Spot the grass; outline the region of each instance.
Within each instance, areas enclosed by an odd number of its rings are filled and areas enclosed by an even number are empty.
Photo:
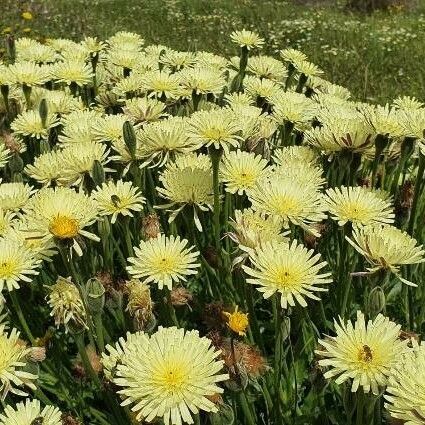
[[[327,78],[350,89],[356,99],[364,101],[386,102],[402,94],[422,98],[425,87],[424,76],[417,56],[425,47],[425,2],[422,0],[417,9],[364,16],[347,14],[339,7],[309,7],[278,0],[141,0],[137,2],[130,0],[34,0],[26,5],[14,0],[3,0],[0,29],[19,26],[18,33],[22,34],[24,27],[31,28],[29,34],[39,37],[64,37],[77,39],[84,35],[96,35],[104,39],[120,29],[141,33],[148,43],[159,43],[181,50],[206,50],[218,53],[237,54],[237,49],[229,42],[229,34],[233,29],[254,28],[268,41],[263,53],[275,54],[277,50],[289,46],[299,48],[325,70]],[[20,16],[23,10],[32,10],[34,17],[32,21],[24,21]]]

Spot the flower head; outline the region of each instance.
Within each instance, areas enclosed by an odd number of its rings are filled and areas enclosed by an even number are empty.
[[[339,188],[331,188],[326,191],[325,201],[332,218],[337,221],[340,226],[344,225],[348,221],[356,225],[367,225],[377,223],[391,223],[395,220],[390,200],[382,198],[379,193],[364,187],[359,186],[353,187],[348,187],[342,186]]]
[[[240,336],[246,335],[246,330],[249,324],[248,315],[249,314],[238,311],[238,306],[236,306],[234,312],[232,313],[227,312],[223,312],[227,319],[227,325],[232,331],[236,333]]]
[[[21,396],[26,396],[27,394],[24,390],[24,386],[34,390],[36,389],[33,381],[37,379],[37,376],[25,370],[27,359],[31,352],[31,348],[27,348],[25,343],[20,338],[20,333],[14,327],[9,333],[5,329],[5,325],[1,323],[0,328],[0,390],[4,399],[8,392]]]
[[[128,260],[131,265],[126,268],[133,277],[142,279],[144,283],[154,283],[158,285],[159,289],[166,287],[171,291],[173,283],[177,283],[186,281],[188,276],[195,275],[200,264],[196,262],[199,254],[192,246],[187,247],[188,241],[179,237],[170,236],[168,237],[162,234],[157,237],[141,242],[139,247],[135,247],[135,253],[136,257],[130,257]]]
[[[86,63],[82,61],[78,60],[65,60],[54,65],[52,73],[54,79],[59,82],[63,82],[69,85],[72,83],[82,86],[88,84],[92,82],[93,73],[91,67]]]
[[[220,169],[221,175],[221,179],[226,185],[226,191],[230,193],[237,193],[241,195],[247,190],[253,188],[260,179],[268,174],[267,165],[267,161],[259,155],[249,152],[239,151],[228,152],[223,159],[223,163]]]
[[[125,283],[125,291],[128,296],[128,301],[126,311],[135,319],[138,329],[143,329],[144,327],[152,318],[153,303],[151,297],[150,288],[148,284],[142,282],[138,279],[133,279]]]
[[[41,85],[50,79],[49,71],[47,67],[39,65],[33,62],[21,61],[23,62],[17,62],[9,66],[9,72],[12,78],[15,83],[28,86],[32,86]]]
[[[19,282],[32,282],[34,276],[39,274],[37,269],[41,262],[41,261],[36,255],[36,253],[27,247],[20,241],[10,237],[3,238],[0,238],[0,293],[5,287],[9,292],[20,287]]]
[[[405,425],[423,425],[425,418],[425,345],[422,341],[421,346],[413,340],[413,349],[406,352],[401,355],[398,363],[392,370],[388,382],[385,397],[386,402],[384,407],[390,412],[391,417],[402,420]]]
[[[32,110],[28,110],[23,112],[16,117],[12,123],[11,126],[15,133],[22,136],[27,136],[38,139],[47,139],[49,129],[58,125],[59,123],[56,115],[48,114],[46,121],[43,123],[39,113]]]
[[[0,204],[2,209],[5,210],[17,211],[24,207],[31,196],[34,192],[33,188],[27,184],[19,182],[15,182],[13,183],[4,183],[0,184]]]
[[[224,392],[216,383],[228,379],[228,375],[219,373],[223,366],[223,360],[216,360],[220,353],[211,346],[211,341],[204,337],[200,337],[197,331],[187,331],[173,327],[169,328],[160,327],[158,331],[150,336],[144,333],[140,333],[132,338],[128,345],[123,341],[124,346],[113,382],[123,389],[118,391],[124,399],[123,405],[134,405],[133,409],[137,414],[137,420],[151,421],[157,417],[161,417],[166,425],[180,425],[184,422],[191,424],[193,420],[190,412],[196,412],[200,410],[216,412],[218,408],[207,397]]]
[[[256,48],[261,48],[264,43],[264,39],[254,32],[243,29],[243,30],[239,31],[235,31],[230,35],[231,41],[241,47],[245,47],[249,50]]]
[[[8,404],[5,408],[3,412],[0,416],[0,425],[32,425],[36,424],[49,425],[59,425],[63,424],[61,411],[56,407],[49,405],[41,409],[40,401],[35,399],[34,400],[26,399],[25,402],[18,403],[14,408]]]
[[[276,293],[281,294],[281,305],[285,310],[288,306],[295,306],[296,302],[303,307],[308,306],[305,297],[316,300],[321,300],[315,293],[328,290],[322,285],[327,285],[332,281],[330,272],[320,273],[320,271],[327,263],[320,260],[320,254],[316,254],[294,240],[290,243],[273,241],[262,245],[250,253],[252,267],[242,266],[243,270],[251,277],[247,279],[248,283],[258,286],[258,290],[263,293],[264,298],[269,298]]]
[[[85,237],[99,242],[99,237],[84,229],[97,221],[98,211],[95,202],[87,196],[72,189],[63,187],[56,188],[45,188],[40,190],[25,207],[25,211],[27,215],[28,227],[31,230],[40,232],[42,235],[58,241],[71,242],[78,255],[82,255],[82,250],[78,243],[78,237]]]
[[[285,225],[292,223],[299,226],[314,234],[318,234],[311,225],[321,221],[326,218],[322,195],[315,185],[305,183],[294,180],[288,176],[273,176],[266,179],[262,179],[253,189],[248,192],[248,197],[252,204],[253,209],[273,216],[280,217]]]
[[[226,83],[223,73],[219,70],[214,68],[202,67],[198,66],[194,68],[186,68],[179,73],[180,79],[180,84],[183,88],[188,90],[197,94],[206,94],[210,93],[216,95],[221,93]]]
[[[132,217],[133,216],[132,211],[141,211],[145,199],[136,187],[132,186],[132,182],[124,182],[121,180],[115,181],[108,181],[107,183],[103,183],[102,186],[92,193],[92,197],[98,206],[100,215],[112,215],[111,222],[114,224],[119,214]]]
[[[243,250],[255,249],[259,245],[274,241],[281,242],[285,241],[287,233],[282,232],[282,219],[275,216],[267,216],[266,214],[250,209],[244,209],[243,211],[239,210],[235,210],[235,219],[230,221],[230,223],[235,231],[229,234],[239,245],[239,247]]]
[[[47,287],[49,291],[47,302],[51,309],[50,315],[54,318],[56,326],[63,325],[67,332],[71,325],[74,330],[77,327],[87,327],[86,322],[86,315],[85,308],[78,289],[69,277],[68,279],[59,276],[55,284]]]
[[[379,388],[386,387],[391,370],[397,363],[401,356],[407,349],[407,341],[402,341],[398,338],[401,327],[380,314],[373,320],[366,322],[363,313],[357,311],[357,320],[353,325],[350,321],[346,322],[342,319],[335,321],[336,336],[326,338],[318,341],[322,348],[315,352],[321,357],[319,365],[330,368],[325,374],[325,378],[331,378],[336,377],[336,383],[341,384],[348,380],[352,380],[352,391],[356,392],[360,386],[367,394],[371,389],[374,395],[379,395]]]
[[[230,146],[238,147],[240,143],[240,128],[235,120],[232,111],[225,109],[216,109],[218,110],[194,112],[189,121],[188,135],[193,138],[194,142],[199,143],[205,146],[213,146],[216,148],[223,148],[224,150],[228,150]]]
[[[368,262],[373,266],[367,269],[372,273],[382,269],[391,271],[403,282],[412,286],[417,286],[417,285],[401,277],[399,267],[406,264],[415,264],[425,262],[425,252],[422,247],[417,245],[417,241],[405,232],[391,225],[386,225],[376,224],[353,229],[352,240],[347,237],[348,242],[361,254],[365,257]]]

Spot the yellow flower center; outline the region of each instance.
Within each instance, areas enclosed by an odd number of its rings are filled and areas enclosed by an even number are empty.
[[[176,263],[175,259],[164,257],[162,257],[157,260],[155,266],[161,274],[162,273],[168,273],[172,272],[175,268],[176,267]]]
[[[251,186],[254,184],[256,177],[257,179],[257,174],[255,173],[245,171],[235,176],[235,180],[236,180],[238,185],[244,187]]]
[[[286,216],[295,215],[299,214],[300,210],[300,206],[298,200],[291,196],[287,196],[283,197],[279,197],[270,200],[271,205],[273,205],[275,210],[279,215]]]
[[[345,206],[345,213],[347,217],[351,220],[362,221],[369,218],[370,214],[370,209],[365,206],[361,205],[358,203],[350,203]]]
[[[225,133],[222,128],[212,127],[211,128],[205,129],[203,133],[204,138],[211,140],[215,140],[218,141],[224,139],[229,135]]]
[[[225,316],[227,316],[228,321],[228,325],[230,329],[239,335],[245,335],[248,324],[249,326],[248,314],[240,312],[239,313],[237,307],[233,313],[224,312]]]
[[[16,266],[15,262],[9,261],[5,261],[1,263],[0,264],[0,278],[6,278],[12,275],[16,267]]]
[[[358,353],[358,360],[361,362],[366,363],[370,363],[373,359],[373,352],[371,348],[367,345],[363,345],[360,349]]]
[[[76,219],[65,216],[57,215],[52,221],[49,226],[49,231],[56,237],[62,239],[68,239],[76,237],[78,234],[79,228],[78,223]]]
[[[190,375],[190,371],[185,366],[174,360],[172,361],[169,360],[165,363],[163,368],[153,377],[157,384],[161,385],[165,391],[175,394],[181,391],[186,387],[188,382],[186,378]]]

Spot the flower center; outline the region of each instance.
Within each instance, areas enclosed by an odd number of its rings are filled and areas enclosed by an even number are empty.
[[[369,213],[369,209],[357,203],[351,203],[346,206],[346,213],[349,218],[353,220],[362,220],[366,219]]]
[[[210,128],[209,128],[204,131],[204,136],[206,139],[219,141],[220,140],[225,139],[227,135],[225,133],[222,128],[212,127]]]
[[[294,284],[295,276],[287,270],[285,269],[281,269],[276,272],[276,280],[278,284],[279,287],[284,288],[292,287]]]
[[[359,350],[358,355],[358,360],[365,363],[370,363],[373,359],[373,353],[371,348],[367,345],[363,345],[361,349]]]
[[[49,226],[49,231],[56,237],[62,239],[68,239],[76,237],[78,234],[79,228],[77,220],[66,216],[57,215],[52,221]]]
[[[1,263],[0,264],[0,278],[6,278],[10,276],[14,272],[15,268],[15,263],[11,261],[5,261]]]
[[[162,258],[158,259],[156,266],[161,273],[169,273],[173,270],[174,270],[176,263],[173,259],[164,257],[160,257]]]

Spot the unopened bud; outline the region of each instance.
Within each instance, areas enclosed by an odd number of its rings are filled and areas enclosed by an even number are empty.
[[[375,317],[385,308],[386,302],[385,294],[383,290],[380,286],[376,286],[378,287],[373,288],[370,293],[368,299],[368,311],[371,317]]]
[[[126,121],[123,126],[123,135],[124,141],[128,149],[132,159],[135,160],[137,142],[136,140],[136,136],[133,125],[128,121]]]
[[[92,178],[96,186],[100,186],[105,180],[105,172],[103,166],[99,160],[95,160],[92,167]]]
[[[45,128],[46,124],[47,117],[48,113],[48,109],[47,102],[45,98],[43,98],[40,103],[39,108],[39,113],[41,120],[43,128]]]
[[[86,289],[87,299],[88,308],[92,314],[97,314],[101,313],[104,307],[105,301],[105,289],[101,282],[96,278],[92,278],[87,281],[86,285]]]
[[[23,170],[24,166],[24,163],[19,153],[14,153],[10,159],[8,165],[12,173],[19,173]]]

